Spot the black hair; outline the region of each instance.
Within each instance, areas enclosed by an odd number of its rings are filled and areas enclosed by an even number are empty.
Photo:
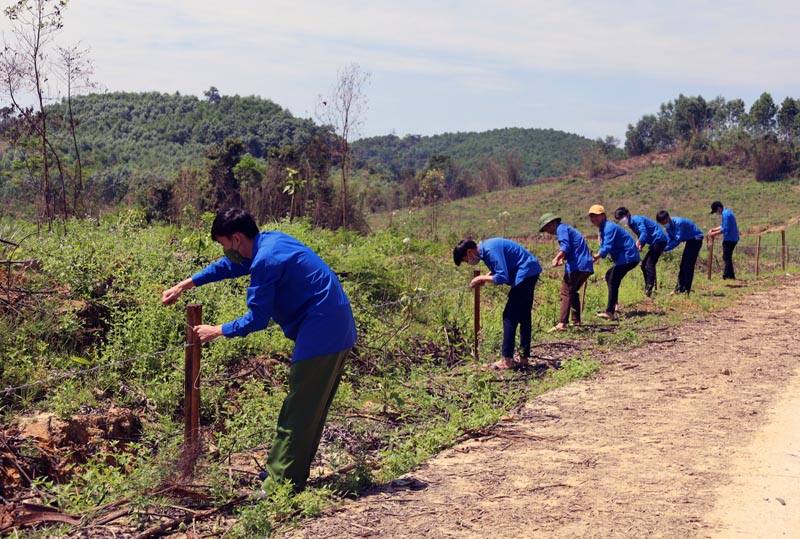
[[[619,220],[620,219],[624,217],[630,213],[628,209],[625,207],[620,207],[615,210],[615,219]]]
[[[663,222],[668,221],[670,217],[669,213],[665,210],[660,210],[656,216],[656,220],[660,223],[663,224]]]
[[[453,251],[453,258],[456,265],[459,266],[463,260],[466,255],[466,252],[470,249],[476,249],[477,245],[475,241],[470,239],[466,239],[459,242],[456,246]]]
[[[229,237],[238,232],[242,233],[249,239],[253,239],[259,232],[258,227],[253,217],[247,212],[239,208],[231,208],[217,213],[211,228],[211,235],[212,239],[216,240],[221,237]]]

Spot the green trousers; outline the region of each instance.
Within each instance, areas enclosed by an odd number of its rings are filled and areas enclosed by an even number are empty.
[[[281,483],[287,479],[293,483],[296,491],[301,491],[305,486],[310,473],[310,467],[318,448],[328,412],[337,390],[344,368],[344,363],[350,349],[335,353],[292,363],[289,375],[289,391],[284,400],[278,419],[275,439],[267,458],[266,469],[271,479]]]

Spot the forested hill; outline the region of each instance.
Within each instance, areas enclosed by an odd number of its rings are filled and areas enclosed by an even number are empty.
[[[518,166],[522,184],[532,183],[539,178],[563,174],[571,166],[579,163],[581,150],[592,144],[591,140],[578,135],[550,129],[503,128],[482,132],[448,133],[431,136],[408,135],[402,138],[392,135],[360,139],[352,145],[361,167],[387,168],[396,176],[401,176],[403,170],[419,170],[424,168],[431,156],[442,155],[450,158],[465,169],[474,169],[485,166],[490,162],[506,163],[510,157]]]
[[[73,97],[72,112],[77,124],[76,133],[83,159],[90,167],[94,187],[103,189],[103,198],[107,203],[122,198],[130,186],[171,179],[182,166],[203,166],[207,149],[222,144],[227,139],[239,139],[244,143],[246,151],[256,158],[266,158],[271,150],[303,152],[315,137],[324,138],[329,135],[311,120],[296,118],[288,111],[271,101],[257,97],[223,96],[213,94],[204,99],[180,94],[116,92]],[[51,118],[66,118],[67,108],[65,102],[48,107]],[[58,132],[66,134],[66,121]]]

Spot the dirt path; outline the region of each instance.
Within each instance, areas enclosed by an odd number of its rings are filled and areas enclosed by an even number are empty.
[[[471,441],[448,450],[406,478],[380,488],[326,516],[281,536],[296,538],[369,537],[466,538],[659,538],[800,537],[800,351],[800,281],[795,280],[775,289],[751,295],[734,308],[711,316],[706,321],[688,324],[675,333],[676,341],[650,345],[605,359],[602,375],[554,391],[532,401],[492,439]]]

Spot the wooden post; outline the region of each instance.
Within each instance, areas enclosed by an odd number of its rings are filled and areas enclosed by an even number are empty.
[[[760,253],[761,243],[761,236],[760,234],[757,238],[756,253],[756,265],[755,272],[757,278],[759,275]]]
[[[709,237],[709,254],[707,270],[707,277],[709,280],[711,279],[713,259],[714,237]]]
[[[202,323],[202,306],[198,304],[189,304],[187,308],[187,316],[185,362],[184,433],[184,450],[187,455],[196,453],[199,440],[200,394],[199,384],[200,380],[200,369],[201,345],[199,337],[194,330],[195,326]]]
[[[475,286],[474,289],[474,360],[476,369],[479,369],[479,343],[480,321],[480,286]],[[480,270],[473,270],[473,277],[477,277],[481,274]]]
[[[781,253],[781,263],[782,269],[785,273],[786,267],[786,243],[785,230],[781,230],[781,246],[782,244]]]
[[[581,302],[580,309],[581,307],[581,314],[584,312],[585,298],[588,282],[588,277],[584,282],[582,293]]]

